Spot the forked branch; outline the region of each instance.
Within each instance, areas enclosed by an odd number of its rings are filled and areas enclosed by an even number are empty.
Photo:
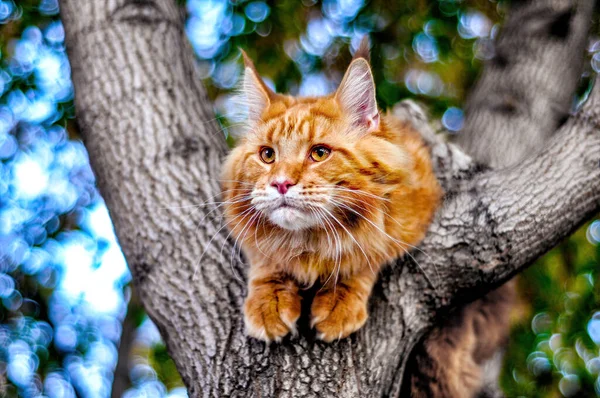
[[[420,266],[409,259],[385,270],[371,302],[371,317],[365,328],[350,338],[331,344],[313,341],[308,330],[298,339],[270,346],[245,337],[240,311],[246,287],[236,276],[244,275],[246,267],[239,259],[222,226],[217,205],[219,168],[227,146],[214,120],[213,110],[195,70],[195,60],[184,33],[182,15],[174,0],[133,1],[61,0],[61,10],[76,92],[77,117],[100,188],[109,208],[119,240],[133,274],[141,302],[160,329],[191,396],[330,396],[361,397],[399,394],[405,360],[423,332],[435,321],[436,312],[457,302],[475,299],[528,265],[598,209],[600,180],[597,89],[583,112],[568,121],[543,153],[503,172],[483,170],[455,147],[429,135],[438,172],[448,196],[424,244],[414,255]],[[423,276],[421,268],[437,283],[435,289]],[[426,125],[415,111],[410,118],[417,124]],[[554,61],[569,63],[569,58]]]

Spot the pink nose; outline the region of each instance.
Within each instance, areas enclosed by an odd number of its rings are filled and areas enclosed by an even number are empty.
[[[280,194],[285,195],[288,190],[291,186],[295,185],[295,184],[288,180],[286,180],[282,182],[272,181],[271,186],[275,187]]]

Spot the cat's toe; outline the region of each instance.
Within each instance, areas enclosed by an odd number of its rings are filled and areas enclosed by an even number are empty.
[[[316,295],[311,308],[312,317],[311,322],[311,326],[315,328],[317,332],[317,338],[329,342],[347,337],[362,327],[368,318],[366,302],[356,295],[351,292],[346,291],[342,292],[332,289],[321,292]]]
[[[250,336],[267,342],[278,341],[290,333],[296,335],[296,324],[301,312],[301,306],[300,297],[293,293],[285,291],[274,291],[270,294],[254,295],[250,295],[246,300],[244,308],[244,314],[246,333]]]

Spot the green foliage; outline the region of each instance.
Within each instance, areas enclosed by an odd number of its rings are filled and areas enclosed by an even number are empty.
[[[226,118],[227,100],[242,69],[238,48],[244,48],[255,62],[259,72],[275,85],[279,92],[299,93],[310,76],[315,77],[330,90],[338,83],[351,58],[350,47],[361,35],[368,34],[372,42],[372,64],[381,108],[391,108],[401,99],[412,98],[425,103],[436,117],[441,117],[452,107],[461,107],[485,60],[491,56],[490,47],[507,7],[501,2],[485,0],[409,0],[398,2],[380,0],[345,2],[358,8],[344,18],[331,11],[337,1],[296,0],[266,1],[268,15],[257,23],[250,17],[249,6],[262,1],[229,1],[177,0],[179,4],[186,4],[192,16],[197,9],[213,3],[222,6],[221,13],[243,25],[242,30],[218,34],[218,51],[202,53],[192,30],[188,29],[191,41],[199,54],[199,64],[219,121],[227,129],[234,125]],[[587,224],[520,276],[521,302],[515,312],[515,320],[501,378],[501,384],[508,396],[548,397],[600,395],[598,347],[600,337],[596,317],[600,308],[598,273],[600,258],[600,245],[592,245]],[[54,284],[41,285],[35,278],[17,270],[11,274],[27,303],[19,308],[19,316],[9,310],[5,301],[0,307],[0,324],[20,322],[13,337],[28,341],[32,330],[43,330],[51,321],[49,300]],[[40,0],[18,0],[18,15],[1,26],[0,43],[0,62],[5,70],[13,57],[14,43],[28,26],[37,26],[41,29],[58,20],[58,15],[40,12]],[[163,343],[157,342],[149,344],[135,340],[130,357],[152,366],[158,380],[169,390],[183,385]],[[49,371],[59,368],[65,355],[50,345],[37,347],[38,377],[43,381]],[[324,22],[330,29],[331,40],[324,52],[312,51],[304,44],[311,41],[315,22]],[[12,76],[0,99],[0,105],[5,105],[7,93],[17,89],[25,93],[36,85],[31,75]],[[72,101],[58,104],[56,124],[69,127],[71,136],[75,135]],[[60,215],[58,226],[48,238],[76,227],[76,213]],[[135,324],[141,329],[147,327],[147,318],[137,302],[128,306]],[[3,385],[0,365],[0,395],[17,396],[15,387]],[[75,351],[84,354],[87,349],[87,339],[82,339]],[[583,97],[590,82],[589,73],[580,91]],[[76,333],[84,335],[90,331],[81,326]],[[55,272],[49,278],[60,278]]]
[[[173,361],[170,357],[164,344],[156,344],[151,351],[150,363],[154,368],[160,381],[170,390],[174,388],[182,386],[182,382],[178,372]]]
[[[267,1],[271,12],[265,21],[256,24],[247,19],[242,33],[226,37],[227,43],[216,55],[204,61],[217,66],[232,62],[241,63],[238,48],[244,48],[254,61],[260,73],[274,83],[278,92],[297,93],[303,77],[320,72],[332,83],[339,82],[351,58],[349,38],[369,34],[372,44],[372,62],[380,108],[389,108],[402,99],[412,97],[428,105],[434,115],[440,117],[449,106],[461,106],[485,59],[491,56],[491,40],[504,13],[504,5],[486,0],[448,1],[431,1],[413,0],[398,2],[373,0],[359,10],[353,19],[335,19],[322,10],[326,6],[314,1]],[[350,32],[347,37],[332,33],[333,39],[325,54],[317,55],[303,48],[302,41],[310,41],[307,25],[314,20],[324,20],[331,25],[342,26],[341,31]],[[210,96],[215,99],[232,89],[213,73],[206,81]],[[243,16],[248,2],[240,1],[231,6],[231,15]],[[416,79],[421,78],[421,88],[407,88],[407,75],[412,75],[413,87]],[[476,19],[479,37],[467,30],[474,15]],[[422,47],[421,55],[415,50]],[[432,45],[429,55],[427,48]]]
[[[588,240],[590,224],[583,227],[523,273],[519,281],[521,300],[518,319],[513,328],[504,366],[501,382],[508,396],[548,397],[559,396],[592,396],[600,393],[600,384],[597,380],[600,362],[598,358],[598,341],[594,342],[591,337],[597,338],[592,329],[598,327],[594,320],[599,315],[600,291],[598,276],[600,265],[600,245],[592,246]]]

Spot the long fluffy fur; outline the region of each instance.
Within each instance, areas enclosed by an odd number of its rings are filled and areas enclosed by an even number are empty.
[[[312,300],[310,311],[311,323],[320,339],[330,341],[345,337],[361,328],[367,320],[367,303],[381,266],[407,253],[422,240],[440,202],[442,193],[432,169],[429,151],[421,136],[412,126],[387,113],[380,119],[375,100],[375,87],[365,51],[369,44],[364,41],[336,93],[323,97],[299,98],[272,93],[262,82],[250,60],[245,56],[246,70],[242,92],[246,94],[245,105],[251,108],[248,131],[228,157],[223,168],[222,184],[226,224],[249,260],[248,293],[244,306],[246,330],[250,336],[267,341],[279,340],[287,335],[296,333],[296,322],[302,310],[300,290],[317,284],[320,288]],[[484,329],[481,319],[497,316],[492,305],[465,311],[465,315],[449,327],[435,331],[425,343],[423,352],[413,359],[424,370],[413,374],[409,384],[418,396],[451,397],[460,388],[459,396],[470,397],[479,386],[478,362],[501,340],[501,335],[492,340],[477,335]],[[311,148],[324,144],[331,152],[326,160],[317,163],[310,159]],[[273,186],[285,180],[294,192],[287,200],[275,193]],[[261,160],[261,149],[272,148],[275,154],[272,164]],[[274,212],[281,210],[285,214],[295,214],[295,221],[274,219]],[[292,208],[288,213],[273,205],[273,201],[290,204]]]
[[[347,336],[361,327],[367,319],[366,305],[381,266],[407,252],[422,239],[440,201],[441,190],[432,170],[428,150],[416,130],[388,115],[379,120],[373,78],[367,61],[362,56],[352,62],[337,92],[326,97],[300,98],[275,94],[263,84],[250,60],[245,56],[246,70],[243,88],[250,109],[249,130],[229,156],[223,171],[223,192],[227,225],[250,261],[249,293],[245,306],[245,317],[248,334],[264,340],[277,340],[294,331],[300,308],[299,288],[320,284],[322,288],[314,299],[311,311],[312,323],[321,338],[328,341]],[[301,218],[283,228],[270,218],[272,210],[265,210],[268,188],[278,178],[287,178],[299,190],[292,202],[305,209],[307,221]],[[322,163],[311,162],[309,155],[314,145],[325,145],[331,149],[330,157]],[[278,159],[270,165],[261,161],[260,152],[265,145],[275,149]]]

